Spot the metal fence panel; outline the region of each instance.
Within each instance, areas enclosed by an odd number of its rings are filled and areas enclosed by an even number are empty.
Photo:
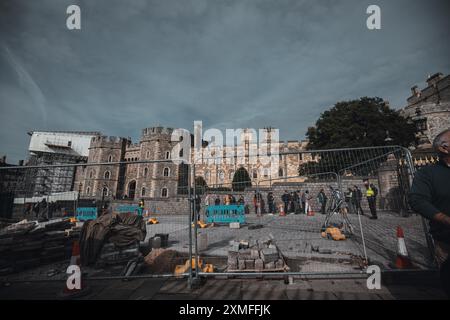
[[[297,275],[316,274],[339,275],[364,273],[368,264],[377,264],[384,270],[394,270],[397,253],[397,227],[401,227],[405,234],[405,240],[414,268],[421,269],[433,268],[427,236],[422,217],[412,212],[408,206],[407,197],[414,172],[409,150],[396,146],[306,151],[280,153],[280,157],[295,157],[306,160],[299,165],[297,175],[286,176],[281,168],[279,173],[268,177],[249,173],[242,176],[243,180],[224,183],[195,185],[202,197],[203,213],[208,206],[238,204],[245,206],[246,222],[237,229],[227,224],[218,224],[204,228],[197,228],[196,239],[202,242],[198,255],[205,258],[218,257],[223,259],[219,273],[236,275],[257,274],[266,272]],[[376,189],[376,199],[368,198],[368,189]],[[371,207],[377,211],[377,219],[370,219]],[[322,199],[321,190],[327,199],[326,204]]]
[[[189,198],[190,194],[189,166],[176,164],[169,160],[159,161],[147,160],[131,162],[127,161],[98,163],[56,164],[0,168],[0,222],[5,226],[21,220],[38,221],[41,226],[58,221],[77,220],[76,225],[70,232],[71,236],[60,239],[64,246],[60,248],[62,254],[56,254],[53,260],[47,253],[46,246],[50,245],[46,240],[47,232],[42,236],[44,240],[35,238],[31,232],[24,234],[13,234],[11,242],[3,241],[0,245],[1,254],[0,267],[5,273],[18,271],[46,263],[70,258],[72,242],[77,239],[82,225],[93,218],[110,213],[126,216],[138,215],[142,217],[146,232],[145,239],[129,248],[119,248],[111,244],[107,237],[99,255],[95,266],[113,266],[141,255],[140,264],[152,274],[174,274],[176,265],[184,265],[189,258],[190,245],[192,241],[189,237],[191,209]],[[153,248],[161,247],[174,250],[175,254],[167,258],[155,257],[149,258],[153,264],[144,264],[142,259]],[[26,266],[27,259],[23,259],[14,253],[22,246],[21,240],[26,238],[30,241],[22,248],[23,257],[28,256],[33,257],[33,262]],[[157,265],[164,261],[165,266]],[[182,274],[189,273],[187,268]],[[58,249],[52,247],[53,252]]]

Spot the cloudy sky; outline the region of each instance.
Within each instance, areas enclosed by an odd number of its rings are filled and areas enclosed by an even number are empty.
[[[403,107],[413,85],[424,86],[427,75],[437,72],[450,73],[450,48],[449,1],[427,0],[410,1],[348,0],[96,0],[0,0],[0,154],[7,154],[10,163],[26,157],[29,139],[27,130],[96,130],[108,135],[130,136],[138,140],[142,128],[158,125],[191,129],[194,120],[203,120],[204,128],[260,128],[266,126],[279,127],[281,139],[304,139],[307,127],[313,124],[322,112],[338,101],[366,96],[379,96],[390,101],[394,108]],[[371,3],[381,6],[382,30],[372,31],[366,28],[366,9]],[[81,30],[71,31],[66,28],[66,7],[77,3],[81,8]]]

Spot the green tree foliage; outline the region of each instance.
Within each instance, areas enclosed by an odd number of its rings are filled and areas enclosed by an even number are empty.
[[[251,180],[247,170],[245,168],[241,167],[235,173],[233,177],[232,183],[232,187],[233,191],[244,191],[246,187],[251,187]]]
[[[310,127],[306,135],[309,140],[308,149],[347,148],[377,146],[382,146],[386,145],[387,131],[389,132],[389,136],[392,140],[389,144],[407,147],[415,143],[415,136],[416,130],[415,125],[400,115],[398,111],[390,108],[381,98],[376,97],[374,98],[364,97],[357,100],[338,102],[331,109],[324,112],[317,121],[315,127]]]
[[[407,147],[415,143],[416,126],[400,115],[398,111],[392,109],[380,98],[372,98],[364,97],[357,100],[338,102],[329,110],[324,112],[317,121],[315,126],[308,129],[307,136],[309,140],[308,149],[315,150],[383,146],[391,146],[395,145]],[[322,173],[331,172],[338,173],[342,170],[348,168],[347,172],[356,175],[369,175],[374,173],[382,162],[386,161],[389,151],[393,151],[394,157],[401,157],[403,152],[401,148],[388,147],[390,148],[363,150],[335,151],[322,152],[316,161],[306,163],[299,166],[299,174],[305,176],[326,177],[330,178],[334,175],[326,175]],[[317,152],[312,155],[319,156]]]

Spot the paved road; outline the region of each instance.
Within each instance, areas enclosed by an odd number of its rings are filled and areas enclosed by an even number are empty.
[[[197,300],[281,300],[371,300],[416,299],[430,299],[434,300],[447,298],[440,289],[435,279],[423,281],[414,278],[406,283],[383,285],[380,290],[368,290],[363,279],[333,280],[297,280],[292,284],[287,285],[281,280],[240,280],[234,279],[224,280],[210,279],[198,289],[192,290],[188,288],[186,279],[136,279],[129,281],[91,281],[89,285],[91,289],[91,293],[79,299],[100,299],[166,300],[178,299]],[[0,286],[0,300],[17,299],[35,299],[56,300],[61,299],[60,295],[64,282],[51,282],[47,283],[15,283]]]
[[[197,232],[207,234],[208,244],[208,249],[200,253],[209,256],[226,256],[230,240],[239,240],[260,239],[272,234],[277,244],[286,257],[306,261],[299,266],[299,271],[348,271],[355,267],[353,263],[355,256],[364,257],[364,248],[362,244],[362,235],[364,235],[367,256],[371,262],[388,268],[396,256],[397,245],[396,230],[397,226],[401,226],[404,230],[406,244],[412,260],[416,267],[424,269],[431,267],[428,250],[420,216],[415,215],[405,218],[389,212],[380,212],[378,220],[371,220],[366,216],[361,217],[362,230],[357,215],[350,215],[349,218],[355,229],[355,235],[344,241],[333,241],[321,238],[320,229],[325,218],[322,214],[311,217],[304,215],[289,215],[284,217],[265,215],[260,218],[252,214],[247,217],[248,225],[262,224],[264,227],[260,229],[249,230],[247,226],[237,229],[231,229],[227,226],[218,226],[202,229]],[[147,226],[148,238],[158,233],[169,233],[171,248],[183,252],[187,252],[189,247],[188,220],[183,216],[159,216],[160,224]],[[335,264],[337,260],[350,262],[346,264]],[[332,222],[340,222],[339,217],[335,217]],[[314,249],[319,249],[317,253]]]

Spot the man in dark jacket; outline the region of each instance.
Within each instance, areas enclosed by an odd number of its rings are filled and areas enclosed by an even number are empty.
[[[328,198],[327,197],[325,193],[323,188],[321,188],[319,193],[317,197],[317,199],[321,206],[321,214],[326,214],[326,206]]]
[[[268,207],[269,213],[274,214],[272,213],[276,213],[275,212],[274,197],[272,192],[269,192],[267,196]]]
[[[284,193],[281,198],[281,199],[284,204],[284,213],[287,214],[288,210],[289,200],[290,202],[290,196],[287,190],[286,189]]]
[[[449,287],[449,276],[448,272],[450,245],[450,129],[447,129],[436,136],[433,142],[433,147],[439,155],[439,163],[426,166],[420,169],[415,175],[409,196],[409,201],[412,208],[417,212],[430,221],[430,232],[433,238],[435,246],[435,255],[436,261],[441,271],[444,289],[450,296]]]
[[[352,200],[356,215],[357,214],[365,215],[364,214],[363,210],[361,206],[362,197],[362,193],[359,187],[355,185],[354,186],[352,196]]]

